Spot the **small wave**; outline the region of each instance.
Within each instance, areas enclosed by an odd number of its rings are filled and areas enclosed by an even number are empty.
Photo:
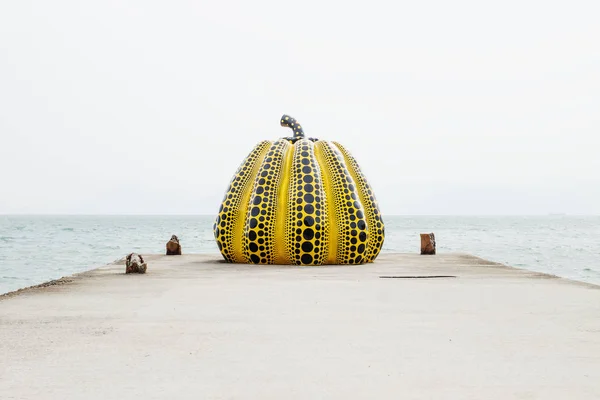
[[[89,247],[95,250],[120,250],[122,246],[118,245],[113,245],[105,244],[107,245],[92,244],[88,244]]]
[[[68,228],[63,228],[60,230],[64,231],[68,231],[73,232],[74,230],[74,228],[66,227]]]
[[[0,241],[7,242],[14,240],[14,237],[6,236],[0,236]]]

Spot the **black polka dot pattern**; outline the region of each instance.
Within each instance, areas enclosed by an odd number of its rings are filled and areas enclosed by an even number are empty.
[[[344,156],[347,165],[358,187],[358,191],[362,203],[366,213],[368,228],[368,240],[365,255],[365,262],[372,262],[378,255],[383,245],[385,236],[385,229],[383,221],[374,192],[367,181],[354,157],[339,143],[332,142],[341,152]]]
[[[241,230],[245,218],[246,206],[244,199],[248,198],[255,176],[257,170],[271,144],[269,141],[263,141],[257,145],[241,164],[230,183],[229,187],[225,195],[215,222],[213,228],[213,232],[218,246],[224,258],[229,262],[246,262],[241,251]],[[238,246],[234,246],[234,242],[240,243]],[[234,248],[239,246],[239,251]]]
[[[365,262],[366,249],[368,236],[368,226],[364,209],[358,195],[357,186],[347,168],[343,156],[334,144],[319,140],[316,144],[317,151],[322,153],[327,165],[322,166],[323,172],[329,175],[329,180],[333,187],[334,198],[327,201],[333,201],[329,208],[335,210],[335,215],[331,223],[337,223],[338,235],[336,264],[359,264]],[[337,249],[329,249],[334,252]]]
[[[275,257],[275,231],[277,212],[277,196],[282,173],[290,173],[286,171],[281,171],[285,149],[292,145],[286,140],[280,139],[271,146],[261,166],[255,179],[248,207],[248,212],[243,237],[243,249],[246,261],[257,264],[273,264]]]
[[[353,157],[341,145],[304,137],[303,129],[295,119],[285,115],[281,119],[281,125],[292,128],[295,136],[281,139],[273,143],[266,141],[260,142],[239,167],[224,198],[213,228],[219,249],[226,261],[262,264],[276,263],[302,265],[343,264],[360,264],[373,261],[380,251],[384,241],[384,225],[374,194]]]
[[[290,172],[291,176],[289,188],[290,193],[288,207],[288,216],[286,226],[286,243],[291,262],[297,265],[320,265],[324,263],[327,255],[328,233],[328,218],[321,178],[321,172],[314,153],[314,143],[306,139],[301,139],[295,143],[293,160]]]

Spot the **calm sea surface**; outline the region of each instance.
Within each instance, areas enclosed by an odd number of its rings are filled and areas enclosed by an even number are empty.
[[[0,216],[0,294],[103,265],[123,257],[130,252],[149,253],[162,253],[166,242],[172,234],[177,234],[181,241],[184,253],[219,253],[212,235],[213,216]],[[389,216],[384,219],[386,224],[386,239],[383,252],[418,252],[420,247],[419,233],[435,231],[439,253],[465,252],[510,265],[588,282],[600,284],[600,216],[497,217],[421,216],[412,217]]]

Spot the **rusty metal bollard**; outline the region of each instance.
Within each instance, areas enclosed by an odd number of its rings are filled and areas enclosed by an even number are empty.
[[[176,235],[172,235],[171,239],[167,242],[166,247],[166,255],[180,255],[182,254],[181,247],[178,237]]]
[[[420,233],[421,243],[421,255],[435,255],[436,253],[436,244],[435,237],[434,233],[422,233],[421,235]]]

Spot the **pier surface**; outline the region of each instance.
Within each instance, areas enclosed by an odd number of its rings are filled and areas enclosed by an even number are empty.
[[[374,264],[359,266],[298,267],[233,265],[220,262],[217,255],[149,256],[147,275],[124,275],[124,265],[110,265],[43,286],[0,297],[0,399],[470,399],[600,399],[600,287],[507,267],[462,254],[429,256],[384,253]]]

